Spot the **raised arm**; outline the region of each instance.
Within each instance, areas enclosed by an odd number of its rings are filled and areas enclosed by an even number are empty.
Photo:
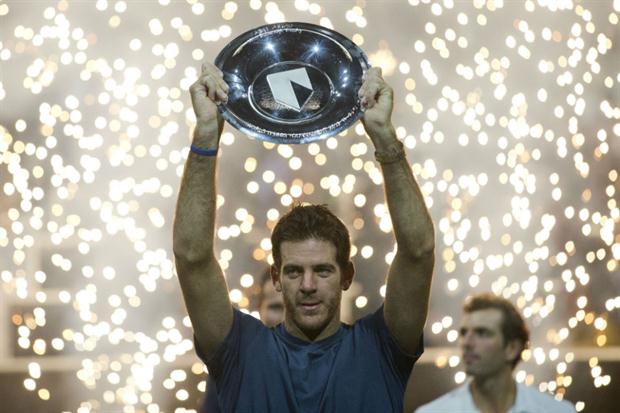
[[[427,315],[434,262],[434,231],[433,224],[420,189],[414,178],[401,143],[397,138],[391,120],[391,115],[393,104],[393,91],[382,78],[380,69],[372,68],[366,74],[364,83],[359,92],[365,112],[362,122],[375,147],[375,156],[382,168],[386,197],[397,245],[397,251],[388,272],[384,310],[385,319],[389,330],[403,350],[413,354],[417,348]]]
[[[197,121],[190,152],[185,167],[176,208],[173,232],[173,247],[177,271],[187,310],[190,317],[198,344],[204,355],[209,358],[225,338],[232,324],[232,309],[224,276],[214,253],[214,235],[216,208],[216,170],[217,158],[213,152],[195,153],[211,149],[217,149],[224,122],[217,109],[216,103],[226,99],[228,89],[218,68],[210,64],[203,64],[200,77],[190,88],[192,102]]]

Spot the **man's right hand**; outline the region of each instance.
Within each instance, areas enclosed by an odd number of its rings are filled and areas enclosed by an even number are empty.
[[[225,278],[214,251],[216,208],[216,178],[217,156],[204,155],[190,151],[180,187],[173,228],[173,248],[178,277],[183,293],[188,314],[191,320],[197,345],[208,360],[224,341],[232,325],[233,313]],[[217,105],[226,102],[228,87],[222,77],[222,73],[214,64],[204,63],[198,80],[190,87],[192,103],[197,121],[192,144],[202,150],[212,150],[217,149],[224,121],[219,112]]]
[[[208,62],[204,62],[201,67],[201,73],[198,79],[190,88],[192,103],[197,122],[195,133],[195,137],[215,137],[219,139],[223,126],[224,122],[218,110],[217,105],[227,102],[229,88],[223,78],[223,74],[219,68]]]

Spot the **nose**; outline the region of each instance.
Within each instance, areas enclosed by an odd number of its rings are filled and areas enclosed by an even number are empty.
[[[460,336],[460,344],[461,348],[466,349],[471,349],[473,346],[473,335],[471,332],[467,331]]]
[[[315,292],[317,288],[316,285],[316,280],[314,274],[310,271],[306,271],[303,276],[301,282],[300,290],[304,293],[306,294],[310,294]]]

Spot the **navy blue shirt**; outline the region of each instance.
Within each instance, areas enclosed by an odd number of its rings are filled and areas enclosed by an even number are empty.
[[[258,320],[235,309],[231,329],[223,343],[210,360],[205,360],[198,347],[198,355],[203,359],[216,383],[219,403],[222,412],[247,413],[251,412],[296,413],[396,412],[401,413],[405,386],[414,364],[423,351],[422,336],[416,354],[409,355],[400,349],[385,325],[382,305],[376,312],[359,320],[352,326],[342,323],[336,333],[320,341],[308,342],[289,334],[281,324],[273,328],[267,328]]]
[[[199,413],[221,413],[221,411],[217,397],[217,392],[215,384],[213,377],[209,374],[206,378],[206,393],[200,407]]]

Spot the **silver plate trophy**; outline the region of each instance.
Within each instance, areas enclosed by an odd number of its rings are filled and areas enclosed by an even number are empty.
[[[227,104],[219,106],[220,111],[225,120],[243,133],[258,139],[275,143],[306,143],[330,137],[349,127],[362,116],[357,93],[362,83],[362,75],[370,67],[365,53],[348,38],[330,29],[307,23],[282,23],[262,26],[238,36],[225,47],[216,58],[215,63],[224,73],[224,79],[230,87]]]

